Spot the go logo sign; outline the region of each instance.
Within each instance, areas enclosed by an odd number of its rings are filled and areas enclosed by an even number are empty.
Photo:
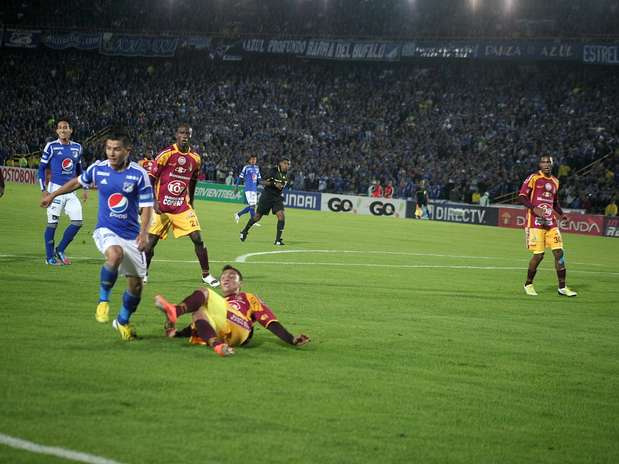
[[[369,208],[370,212],[374,215],[379,216],[390,216],[394,215],[395,211],[395,206],[390,203],[383,203],[379,201],[374,202],[370,203]]]
[[[350,200],[346,199],[342,200],[336,197],[329,200],[327,205],[330,210],[336,212],[350,212],[353,208],[353,204]]]

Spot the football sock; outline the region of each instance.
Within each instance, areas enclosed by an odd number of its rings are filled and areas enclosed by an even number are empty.
[[[128,324],[131,316],[137,309],[139,303],[142,297],[131,294],[127,289],[123,294],[122,305],[119,313],[117,317],[118,322],[123,325]]]
[[[251,212],[251,207],[248,206],[246,207],[237,214],[240,216],[241,216],[249,212]],[[251,216],[253,217],[253,213]]]
[[[278,220],[277,222],[277,226],[276,241],[280,241],[285,225],[285,220]]]
[[[46,256],[48,259],[54,256],[54,242],[55,230],[57,225],[53,224],[46,227],[44,235],[46,252]]]
[[[114,269],[106,263],[102,266],[100,273],[100,290],[99,301],[109,301],[109,296],[112,289],[117,279],[118,275],[117,269]]]
[[[203,242],[201,242],[194,244],[195,253],[199,261],[200,266],[202,270],[203,275],[208,275],[209,271],[209,263],[208,252],[206,246],[204,246]]]
[[[74,224],[70,224],[65,230],[61,241],[57,248],[59,252],[64,252],[67,247],[74,238],[76,234],[77,234],[81,227]]]
[[[195,290],[192,294],[185,298],[181,304],[175,306],[176,310],[177,317],[179,317],[183,314],[188,313],[192,313],[196,311],[205,303],[206,299],[204,293],[200,290]]]
[[[213,339],[217,339],[217,335],[215,331],[207,321],[202,319],[198,319],[200,320],[195,321],[195,326],[199,336],[205,341],[209,342]],[[220,343],[215,342],[212,346],[213,347]]]
[[[557,275],[559,283],[559,288],[563,288],[565,287],[566,279],[566,270],[564,267],[563,269],[557,270]]]
[[[252,219],[254,218],[256,213],[255,214],[255,210],[254,207],[250,207],[252,206],[248,207],[249,208],[249,212]]]

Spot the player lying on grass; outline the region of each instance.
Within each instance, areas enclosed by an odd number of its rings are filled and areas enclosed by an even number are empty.
[[[268,306],[263,303],[258,297],[250,293],[241,292],[242,278],[241,271],[227,264],[223,269],[220,280],[224,297],[211,290],[204,288],[199,288],[177,305],[170,304],[162,295],[155,296],[155,304],[166,316],[165,330],[168,337],[189,337],[192,344],[211,346],[219,356],[228,356],[235,353],[233,347],[248,344],[253,334],[253,325],[257,322],[290,345],[303,346],[309,342],[310,338],[303,334],[294,336],[285,329]],[[177,332],[175,325],[178,317],[189,312],[192,316],[192,324]]]

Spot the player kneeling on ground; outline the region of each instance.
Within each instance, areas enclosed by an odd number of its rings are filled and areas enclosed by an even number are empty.
[[[162,295],[155,296],[155,304],[166,316],[165,329],[167,337],[189,337],[192,344],[211,346],[219,356],[228,356],[235,353],[233,347],[248,344],[253,334],[253,325],[257,322],[290,345],[303,346],[309,342],[310,338],[303,334],[294,336],[285,329],[268,306],[263,303],[258,297],[250,293],[241,292],[242,278],[241,271],[227,264],[223,269],[220,279],[224,297],[211,290],[204,288],[198,289],[177,305],[170,304]],[[193,323],[177,332],[175,326],[178,317],[188,312],[192,315]]]

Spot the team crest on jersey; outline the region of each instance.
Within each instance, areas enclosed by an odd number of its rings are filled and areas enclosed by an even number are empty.
[[[549,192],[553,190],[553,187],[551,183],[545,183],[544,187],[546,191],[550,191]]]
[[[134,188],[134,184],[131,182],[124,182],[123,185],[122,190],[127,193],[128,193],[132,192]]]
[[[64,158],[61,163],[62,171],[66,173],[68,172],[72,172],[74,164],[73,160],[70,158]]]
[[[180,164],[182,166],[186,164],[186,158],[182,156],[178,157],[178,164]]]
[[[108,207],[112,212],[117,214],[124,213],[127,209],[129,204],[128,200],[125,196],[120,193],[114,193],[109,196],[107,201]]]

